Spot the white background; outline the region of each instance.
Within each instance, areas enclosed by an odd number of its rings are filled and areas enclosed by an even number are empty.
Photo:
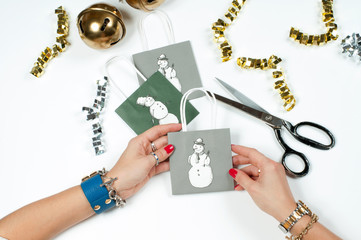
[[[227,95],[212,79],[217,76],[237,88],[273,114],[294,123],[307,120],[319,123],[330,129],[336,137],[336,146],[330,151],[317,150],[298,143],[290,137],[286,138],[291,146],[307,155],[311,164],[311,171],[305,178],[288,179],[295,197],[302,200],[320,217],[320,221],[345,239],[358,239],[361,213],[359,205],[361,201],[360,185],[361,153],[360,141],[361,63],[341,53],[340,43],[342,38],[355,32],[361,32],[361,2],[353,0],[334,1],[334,13],[341,38],[324,46],[307,46],[301,45],[288,38],[291,25],[308,33],[322,33],[326,31],[321,18],[321,0],[315,1],[254,0],[246,2],[236,22],[226,32],[234,52],[234,60],[221,64],[218,49],[212,41],[211,25],[226,12],[232,1],[216,1],[168,0],[159,8],[167,12],[172,21],[177,42],[191,40],[196,59],[204,86],[213,91]],[[0,124],[0,179],[1,185],[0,218],[31,202],[53,194],[80,183],[81,178],[102,167],[111,168],[127,145],[128,140],[136,135],[113,111],[123,100],[114,91],[109,93],[109,101],[102,116],[107,153],[95,157],[91,144],[91,129],[81,108],[92,104],[96,91],[95,81],[103,76],[102,67],[105,61],[114,55],[123,55],[130,59],[132,54],[142,51],[137,22],[144,13],[116,0],[104,1],[118,7],[122,12],[128,35],[120,42],[108,50],[95,50],[88,47],[81,41],[76,26],[76,16],[85,8],[97,2],[88,0],[78,1],[64,0],[60,2],[34,0],[30,1],[3,1],[1,9],[0,71],[1,75],[0,96],[1,107]],[[229,192],[176,196],[172,196],[169,172],[153,178],[141,191],[129,200],[127,207],[93,217],[61,234],[56,239],[212,239],[282,239],[283,235],[277,227],[278,222],[258,209],[246,192]],[[279,161],[283,152],[270,128],[261,122],[219,102],[217,122],[219,128],[230,127],[232,142],[256,148],[274,160]],[[281,57],[287,83],[297,99],[297,106],[290,112],[284,112],[278,93],[273,89],[273,79],[270,71],[244,70],[237,67],[235,59],[240,56],[259,58],[267,58],[273,54]],[[55,43],[57,18],[53,10],[63,4],[70,17],[70,47],[50,62],[43,76],[38,79],[29,74],[33,64],[43,49]],[[159,20],[150,18],[146,25],[151,48],[167,45]],[[204,98],[191,101],[202,112],[189,126],[190,130],[210,128],[208,102]],[[127,68],[114,69],[117,80],[129,94],[134,91],[137,83],[135,75]]]

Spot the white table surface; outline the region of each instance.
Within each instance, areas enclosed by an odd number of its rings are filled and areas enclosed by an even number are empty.
[[[288,136],[289,144],[307,155],[311,164],[311,170],[307,176],[297,179],[288,179],[296,199],[301,199],[320,217],[320,221],[345,239],[360,239],[361,211],[359,205],[361,201],[360,185],[361,153],[360,141],[361,63],[341,53],[340,43],[342,38],[355,32],[361,32],[361,2],[353,0],[335,1],[334,12],[340,35],[339,39],[324,46],[303,46],[287,38],[291,25],[308,33],[320,33],[326,31],[321,19],[321,0],[288,1],[280,0],[269,1],[263,0],[246,2],[237,21],[226,32],[234,52],[234,60],[221,64],[218,50],[212,39],[211,24],[224,14],[232,1],[216,1],[168,0],[159,8],[168,13],[172,21],[177,42],[191,40],[197,63],[204,86],[213,91],[227,95],[212,79],[216,76],[236,87],[273,114],[294,123],[307,120],[322,124],[333,132],[337,141],[335,147],[328,151],[317,150],[298,143]],[[122,12],[127,29],[127,35],[121,42],[107,50],[95,50],[88,47],[81,41],[76,25],[76,18],[79,12],[97,2],[88,0],[78,1],[10,1],[2,2],[0,53],[1,84],[0,89],[1,114],[0,121],[0,179],[1,185],[0,218],[29,203],[53,194],[80,183],[81,178],[95,170],[112,167],[135,133],[114,113],[115,108],[124,100],[111,92],[103,117],[107,153],[95,157],[90,140],[90,127],[80,109],[92,103],[96,89],[95,81],[103,76],[102,67],[105,61],[114,55],[123,55],[130,59],[132,54],[143,51],[136,24],[143,13],[115,0],[104,1],[118,7]],[[282,239],[283,235],[277,226],[278,222],[258,209],[246,192],[229,192],[176,196],[172,196],[169,172],[153,178],[142,190],[129,200],[127,207],[93,217],[59,235],[57,239],[189,239]],[[217,120],[219,128],[230,127],[232,142],[256,148],[274,160],[279,161],[283,152],[270,128],[261,122],[219,102]],[[259,58],[268,58],[272,53],[282,58],[287,82],[297,99],[297,106],[290,112],[283,111],[278,93],[273,89],[273,79],[270,71],[244,70],[237,67],[235,59],[240,56]],[[43,76],[37,79],[29,73],[41,51],[55,42],[56,18],[53,10],[63,4],[70,17],[70,47],[50,62]],[[203,98],[191,101],[202,112],[188,127],[193,130],[210,128],[208,102]],[[151,48],[159,47],[167,44],[165,36],[161,31],[160,22],[154,18],[146,24]],[[118,81],[124,81],[125,91],[132,92],[136,86],[135,75],[125,69],[120,71]]]

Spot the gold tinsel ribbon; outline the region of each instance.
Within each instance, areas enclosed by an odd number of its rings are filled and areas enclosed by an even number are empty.
[[[333,13],[333,0],[322,0],[323,9],[322,14],[322,19],[327,29],[327,32],[323,34],[316,35],[312,35],[306,34],[293,27],[291,27],[290,33],[289,37],[293,38],[293,39],[301,44],[308,45],[322,45],[333,40],[337,40],[338,37],[337,32],[337,25],[334,18]]]
[[[296,101],[293,95],[285,82],[284,71],[278,64],[283,60],[274,55],[273,54],[270,58],[266,59],[257,59],[244,57],[240,57],[237,59],[237,63],[241,68],[248,69],[258,69],[265,70],[272,69],[273,78],[275,79],[274,88],[279,91],[280,96],[284,103],[283,106],[285,110],[289,111],[293,109],[296,103]],[[222,62],[229,61],[232,57],[232,47],[226,38],[224,33],[227,27],[231,25],[234,21],[238,15],[244,4],[246,0],[242,0],[241,3],[237,0],[232,0],[232,6],[228,10],[228,11],[225,15],[225,20],[219,19],[212,25],[212,29],[214,32],[214,40],[218,45],[218,47],[221,51],[221,56]]]
[[[232,46],[231,46],[226,38],[224,33],[227,27],[231,25],[231,23],[235,20],[244,4],[246,0],[242,0],[239,4],[238,0],[234,0],[233,2],[232,0],[232,5],[228,10],[228,12],[223,16],[225,16],[225,20],[219,19],[212,25],[212,29],[214,32],[214,41],[218,44],[218,48],[221,50],[221,54],[222,62],[224,62],[229,61],[232,57]]]
[[[71,44],[66,39],[69,33],[69,20],[68,16],[66,12],[63,8],[62,5],[55,10],[55,15],[56,13],[58,17],[57,26],[58,24],[57,32],[60,36],[56,37],[56,43],[51,47],[53,48],[48,47],[47,46],[43,52],[42,52],[37,60],[34,64],[34,66],[31,71],[30,73],[34,75],[35,77],[39,77],[44,73],[44,69],[49,61],[55,57],[58,56],[59,52],[63,52],[66,50],[66,46]]]
[[[292,110],[296,104],[296,100],[288,87],[285,81],[285,75],[283,70],[278,64],[283,60],[275,55],[273,55],[267,59],[257,59],[251,58],[241,57],[237,59],[237,63],[241,68],[248,69],[255,69],[266,70],[271,69],[273,77],[275,80],[274,87],[279,93],[281,98],[284,102],[283,107],[288,111]]]

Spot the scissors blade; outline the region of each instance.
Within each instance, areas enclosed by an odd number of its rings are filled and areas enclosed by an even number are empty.
[[[268,112],[261,107],[246,96],[242,93],[237,90],[225,82],[216,77],[215,76],[216,82],[217,80],[219,84],[227,90],[227,92],[228,92],[242,103],[250,107],[263,112],[268,113]]]
[[[258,119],[263,121],[270,126],[277,129],[281,128],[283,124],[283,120],[270,114],[269,113],[258,110],[243,104],[224,97],[214,93],[215,98],[220,101],[225,103],[238,109]]]

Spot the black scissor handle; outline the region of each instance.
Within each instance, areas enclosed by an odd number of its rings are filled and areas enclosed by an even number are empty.
[[[289,122],[288,121],[284,121],[284,125],[287,130],[291,133],[291,135],[301,142],[312,147],[323,150],[328,150],[335,146],[335,139],[332,133],[326,128],[318,124],[311,122],[306,122],[308,121],[298,123],[294,126]],[[327,145],[323,144],[314,140],[303,136],[298,133],[298,128],[303,126],[312,127],[317,129],[323,132],[329,137],[330,141],[331,142]]]
[[[307,158],[303,153],[295,151],[291,149],[290,149],[283,154],[281,162],[285,169],[288,176],[289,175],[291,177],[301,177],[307,175],[309,171],[309,162]],[[296,172],[290,169],[287,165],[286,161],[287,157],[292,156],[290,155],[295,155],[300,158],[303,162],[304,164],[304,168],[302,171],[298,172]]]
[[[301,177],[306,175],[309,171],[309,162],[307,158],[303,153],[299,152],[296,151],[289,147],[284,141],[281,135],[281,129],[274,129],[275,134],[278,141],[282,147],[285,151],[282,157],[282,158],[281,162],[287,172],[285,173],[291,177]],[[292,156],[290,155],[295,155],[300,158],[303,162],[304,164],[304,168],[302,171],[298,172],[291,170],[287,165],[286,161],[287,157]]]

